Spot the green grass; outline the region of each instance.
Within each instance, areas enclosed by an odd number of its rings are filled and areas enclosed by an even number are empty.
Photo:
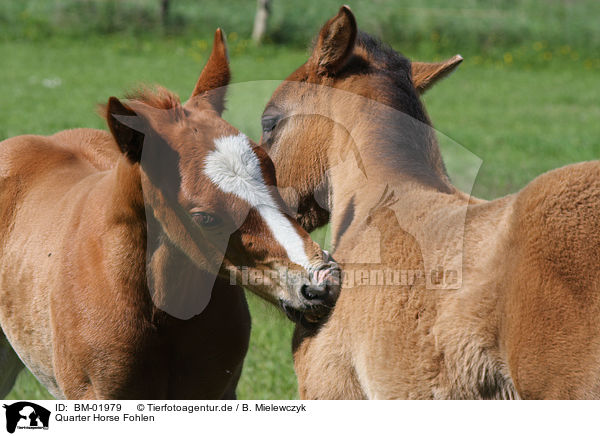
[[[417,47],[437,52],[446,50],[450,47],[460,47],[463,52],[491,54],[537,42],[542,43],[551,51],[567,45],[581,54],[592,54],[597,60],[600,49],[600,33],[596,22],[600,12],[600,3],[596,0],[465,0],[454,2],[442,0],[352,0],[349,4],[357,16],[361,29],[377,35],[387,41],[402,42],[405,47]],[[116,34],[125,35],[176,35],[191,38],[208,38],[218,25],[244,39],[250,38],[256,2],[247,0],[171,0],[171,16],[164,25],[159,19],[159,0],[30,0],[6,1],[0,2],[0,39],[18,39],[41,40],[57,35],[80,38],[96,35]],[[273,0],[267,36],[269,41],[302,47],[314,36],[318,27],[335,13],[343,2],[339,0],[308,0],[301,2]]]
[[[598,159],[600,154],[600,76],[595,72],[581,68],[555,68],[524,70],[516,68],[492,67],[474,65],[467,60],[456,73],[425,96],[425,103],[436,128],[479,157],[483,162],[473,191],[474,195],[490,199],[518,190],[539,174],[554,168],[578,161]]]
[[[551,64],[533,66],[467,59],[456,73],[430,91],[425,99],[430,115],[438,129],[484,161],[473,191],[476,195],[491,198],[517,190],[542,172],[568,163],[597,158],[600,154],[600,82],[597,70],[578,64]],[[122,95],[125,90],[140,80],[161,83],[184,96],[188,95],[208,54],[208,44],[205,39],[189,43],[179,39],[135,38],[112,36],[72,40],[52,38],[47,41],[6,41],[0,44],[0,58],[4,60],[0,72],[0,139],[26,133],[49,134],[63,129],[83,126],[103,128],[104,123],[95,113],[95,104],[106,101],[110,95]],[[290,348],[291,324],[273,308],[252,296],[250,303],[253,319],[251,344],[238,392],[240,398],[297,398]],[[236,85],[232,86],[226,118],[254,138],[258,138],[260,113],[275,85],[306,58],[306,50],[275,47],[254,48],[233,42],[232,65]],[[48,394],[30,374],[23,372],[10,398],[47,398]],[[460,154],[447,154],[451,170],[462,166]],[[244,82],[260,79],[273,80],[251,85]]]

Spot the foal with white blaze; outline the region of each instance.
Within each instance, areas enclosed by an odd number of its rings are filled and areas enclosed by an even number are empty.
[[[64,131],[48,137],[25,135],[0,142],[0,325],[14,352],[2,341],[0,380],[5,392],[13,379],[18,356],[55,397],[78,399],[135,399],[234,398],[250,334],[250,317],[241,284],[274,304],[281,305],[289,316],[306,323],[326,315],[335,302],[339,286],[331,280],[339,268],[288,214],[277,190],[273,165],[266,153],[220,117],[224,104],[224,89],[230,77],[225,44],[220,31],[216,32],[213,50],[189,101],[184,104],[165,88],[136,92],[126,102],[112,97],[104,109],[110,132],[88,129]],[[263,279],[245,283],[245,271]]]

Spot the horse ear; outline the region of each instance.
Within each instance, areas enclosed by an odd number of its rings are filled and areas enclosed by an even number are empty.
[[[456,54],[454,57],[439,63],[412,62],[412,77],[413,83],[419,94],[422,94],[438,81],[446,77],[456,69],[456,68],[463,60],[462,56]]]
[[[139,124],[138,114],[115,97],[110,97],[106,109],[106,117],[109,128],[114,138],[122,151],[132,163],[140,162],[141,158],[144,138],[144,134],[135,128],[135,124]]]
[[[312,52],[311,59],[319,75],[334,74],[340,70],[351,55],[356,41],[357,31],[357,26],[355,18],[349,7],[344,5],[340,9],[337,15],[329,20],[322,28],[318,36],[317,42]]]
[[[225,107],[225,101],[226,87],[230,81],[231,75],[229,67],[229,61],[225,36],[224,32],[219,28],[215,33],[212,51],[210,56],[205,66],[202,71],[191,97],[195,97],[204,94],[213,107],[217,112],[222,113]]]

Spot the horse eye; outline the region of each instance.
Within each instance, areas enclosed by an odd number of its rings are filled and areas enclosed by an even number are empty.
[[[276,126],[280,118],[275,116],[271,116],[269,117],[263,117],[261,121],[263,133],[267,134],[271,132]]]
[[[220,222],[219,218],[214,215],[204,212],[192,212],[192,216],[195,222],[199,225],[205,227],[213,227],[219,224]]]

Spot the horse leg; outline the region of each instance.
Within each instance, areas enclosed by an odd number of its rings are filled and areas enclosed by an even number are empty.
[[[2,331],[0,329],[0,398],[5,398],[12,389],[18,375],[24,366],[20,359],[11,346]]]

